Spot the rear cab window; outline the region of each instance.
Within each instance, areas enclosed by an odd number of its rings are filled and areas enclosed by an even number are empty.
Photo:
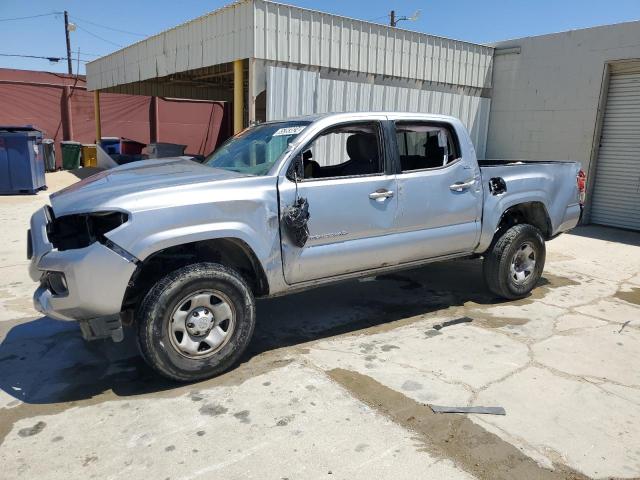
[[[395,121],[396,140],[401,172],[408,172],[445,167],[460,159],[460,151],[457,137],[451,126],[442,123],[411,121]]]

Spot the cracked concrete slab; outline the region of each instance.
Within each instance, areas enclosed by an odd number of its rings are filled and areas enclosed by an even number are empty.
[[[316,343],[309,351],[313,360],[327,369],[350,366],[357,371],[375,377],[397,377],[385,368],[387,363],[396,365],[419,366],[447,383],[457,383],[477,388],[501,378],[526,364],[529,360],[527,347],[495,330],[475,327],[471,324],[460,324],[436,330],[427,325],[440,322],[437,316],[429,321],[383,333],[369,335],[365,337],[350,337],[343,339],[336,339]],[[438,396],[438,403],[458,400],[441,394],[431,393]],[[361,357],[359,361],[354,360],[353,355]],[[374,355],[375,359],[367,360]],[[451,354],[459,351],[459,355]],[[419,396],[411,396],[419,400]]]
[[[533,352],[536,362],[574,376],[586,376],[615,381],[619,383],[640,388],[640,368],[628,368],[633,365],[640,365],[640,330],[628,329],[619,332],[618,325],[607,325],[575,332],[571,335],[556,336],[545,340],[533,346]],[[597,351],[607,351],[606,356],[598,355]]]
[[[636,327],[640,327],[640,306],[621,301],[614,298],[612,299],[604,299],[590,305],[576,308],[575,311],[581,313],[617,323],[624,323],[628,322]]]
[[[558,332],[580,328],[588,328],[606,325],[607,322],[589,316],[577,314],[566,314],[557,318],[555,323],[557,327],[555,327]]]
[[[41,415],[18,421],[3,443],[0,455],[3,470],[28,478],[68,479],[72,471],[83,477],[150,478],[150,472],[162,472],[162,478],[197,479],[215,478],[260,479],[272,475],[276,478],[326,478],[329,474],[341,478],[368,479],[373,477],[414,479],[423,476],[436,479],[472,479],[451,462],[416,449],[412,434],[353,398],[322,374],[300,364],[291,364],[249,379],[240,385],[215,388],[194,388],[189,394],[173,398],[110,401],[96,405],[72,408],[54,416]],[[29,455],[37,450],[47,455]]]
[[[551,460],[565,464],[579,466],[582,472],[594,478],[617,477],[625,478],[636,477],[640,467],[640,431],[637,427],[640,423],[640,406],[620,397],[608,393],[598,386],[567,376],[561,376],[539,367],[530,367],[503,381],[493,385],[479,394],[477,401],[483,404],[500,403],[509,413],[503,417],[474,416],[474,421],[480,424],[491,424],[500,430],[503,437],[517,444],[523,443]]]
[[[258,319],[255,336],[240,365],[223,376],[193,385],[176,385],[158,378],[142,363],[129,330],[123,344],[82,342],[77,325],[40,317],[30,306],[32,284],[26,272],[25,236],[29,215],[46,200],[47,194],[33,197],[0,197],[0,280],[0,456],[4,478],[174,478],[328,478],[491,478],[639,478],[640,466],[640,379],[637,370],[640,342],[640,234],[599,227],[583,227],[547,243],[547,263],[542,281],[529,298],[512,302],[499,301],[485,289],[480,260],[458,260],[257,302]],[[485,416],[433,415],[428,403],[457,406],[484,405],[505,407],[507,416]]]

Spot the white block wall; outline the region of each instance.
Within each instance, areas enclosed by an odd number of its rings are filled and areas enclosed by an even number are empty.
[[[519,39],[497,43],[494,61],[492,99],[486,158],[540,160],[575,160],[583,163],[583,168],[587,170],[591,154],[604,69],[607,62],[616,60],[640,58],[640,21]],[[500,48],[521,47],[521,53],[501,55]]]

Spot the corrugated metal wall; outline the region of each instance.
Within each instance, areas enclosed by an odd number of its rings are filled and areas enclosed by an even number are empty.
[[[640,230],[640,62],[612,63],[606,106],[604,114],[591,207],[591,219],[593,223],[636,230]]]
[[[493,51],[490,47],[438,37],[262,0],[247,0],[235,3],[149,38],[87,64],[88,89],[93,90],[137,82],[242,59],[251,58],[351,71],[479,88],[490,88]]]
[[[87,64],[87,81],[89,90],[101,89],[154,78],[251,57],[253,53],[253,10],[252,1],[235,3],[151,37]]]
[[[397,77],[484,88],[490,88],[493,48],[414,32],[311,10],[260,0],[255,0],[255,58]]]
[[[316,113],[355,111],[398,111],[445,114],[458,117],[468,128],[479,158],[484,158],[490,107],[490,98],[447,92],[350,81],[321,78],[320,72],[270,66],[267,69],[267,120],[287,118]]]

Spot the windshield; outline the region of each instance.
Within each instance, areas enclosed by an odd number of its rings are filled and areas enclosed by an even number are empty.
[[[286,149],[291,141],[308,126],[310,122],[298,121],[294,122],[282,122],[262,124],[246,129],[225,142],[222,146],[212,153],[203,163],[208,166],[256,176],[266,175],[277,160]]]

